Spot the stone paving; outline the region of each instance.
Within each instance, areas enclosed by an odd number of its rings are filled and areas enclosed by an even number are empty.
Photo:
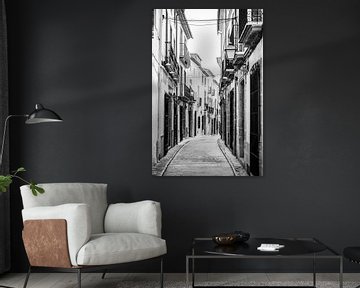
[[[152,175],[155,176],[163,176],[164,173],[168,166],[171,162],[180,149],[190,141],[190,139],[186,139],[170,149],[164,157],[156,164],[152,166]]]
[[[164,176],[234,176],[233,171],[227,160],[217,144],[218,136],[199,136],[194,138],[181,149],[173,159],[165,171]]]
[[[233,169],[236,176],[249,176],[245,169],[244,170],[243,166],[236,156],[231,152],[229,148],[225,145],[223,140],[219,138],[217,141],[218,141],[219,148],[220,148],[225,155],[228,161],[231,165]]]
[[[221,143],[218,135],[214,136],[207,135],[205,136],[198,136],[194,138],[189,138],[171,149],[163,159],[153,167],[153,175],[160,176],[247,176],[246,172],[242,167],[239,161],[231,153],[226,146]]]

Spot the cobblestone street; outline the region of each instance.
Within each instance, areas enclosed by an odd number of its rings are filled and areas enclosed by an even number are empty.
[[[227,151],[224,151],[224,148],[220,149],[218,142],[219,140],[219,136],[199,136],[188,140],[174,148],[176,148],[174,152],[170,153],[171,157],[164,159],[156,166],[164,168],[158,169],[157,175],[160,176],[246,176],[247,174],[243,169],[239,172],[240,163],[233,163],[234,159],[229,159],[229,157],[225,155]]]
[[[233,171],[227,160],[217,144],[218,136],[199,136],[191,140],[182,147],[170,163],[163,176],[234,176]]]

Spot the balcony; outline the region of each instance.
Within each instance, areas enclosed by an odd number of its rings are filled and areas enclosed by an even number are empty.
[[[190,60],[190,54],[188,50],[187,45],[184,43],[180,43],[180,59],[183,64],[184,64],[185,68],[189,68],[190,66],[191,61]]]
[[[220,80],[220,88],[224,88],[230,84],[234,77],[234,72],[235,72],[233,63],[234,59],[229,59],[225,58],[222,63],[222,76]]]
[[[179,65],[176,59],[176,57],[174,51],[170,42],[166,42],[166,52],[165,61],[163,61],[163,65],[168,73],[169,73],[174,81],[177,82],[179,78]]]
[[[227,58],[222,62],[222,66],[223,76],[224,76],[228,78],[232,78],[234,74],[234,68],[233,61],[231,59],[227,59]]]
[[[245,63],[246,59],[246,49],[243,44],[239,44],[238,47],[237,51],[235,53],[234,60],[233,62],[234,66],[240,67]]]
[[[220,88],[225,88],[229,83],[229,78],[225,76],[224,77],[224,73],[221,78],[220,84]]]
[[[209,104],[205,104],[204,111],[208,112],[209,114],[213,114],[214,112],[214,108]]]
[[[239,16],[239,31],[240,35],[239,38],[239,42],[249,47],[254,48],[257,44],[262,36],[263,14],[263,9],[240,9]]]
[[[191,88],[192,87],[190,87],[185,84],[184,85],[184,93],[183,100],[186,102],[195,102],[194,99],[194,93]]]

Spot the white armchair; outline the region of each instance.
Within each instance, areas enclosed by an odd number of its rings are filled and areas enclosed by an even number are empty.
[[[24,224],[23,237],[24,244],[30,264],[29,270],[24,284],[26,288],[31,271],[39,267],[56,269],[62,271],[78,272],[78,287],[81,288],[81,271],[106,270],[118,264],[149,259],[159,257],[161,264],[160,283],[163,288],[163,280],[162,257],[167,252],[166,241],[161,238],[161,211],[159,202],[147,201],[107,205],[106,184],[83,183],[54,183],[38,185],[45,189],[45,194],[33,196],[28,185],[22,186],[21,191],[24,208],[22,212]]]

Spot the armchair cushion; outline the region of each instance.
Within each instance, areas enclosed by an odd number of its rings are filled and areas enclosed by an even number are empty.
[[[122,263],[143,260],[159,256],[166,254],[166,241],[155,236],[137,233],[105,233],[101,234],[96,234],[92,235],[89,241],[82,247],[78,253],[77,260],[77,265],[104,265]]]
[[[90,239],[91,231],[91,221],[89,209],[88,205],[84,204],[63,204],[65,205],[36,207],[24,209],[22,211],[23,221],[29,220],[50,219],[65,219],[67,224],[67,235],[70,260],[72,265],[77,266],[76,256],[80,248]],[[35,242],[39,239],[34,239]]]
[[[139,233],[148,234],[156,236],[161,237],[161,212],[160,203],[153,201],[147,200],[143,201],[131,203],[127,203],[113,204],[109,205],[108,209],[105,216],[104,228],[106,233]]]
[[[45,193],[36,197],[32,195],[29,185],[20,186],[24,209],[35,207],[46,206],[53,206],[70,203],[83,203],[88,204],[90,212],[92,227],[92,233],[104,233],[104,227],[103,223],[106,210],[108,205],[107,202],[107,184],[89,183],[47,183],[38,185],[45,189]]]

